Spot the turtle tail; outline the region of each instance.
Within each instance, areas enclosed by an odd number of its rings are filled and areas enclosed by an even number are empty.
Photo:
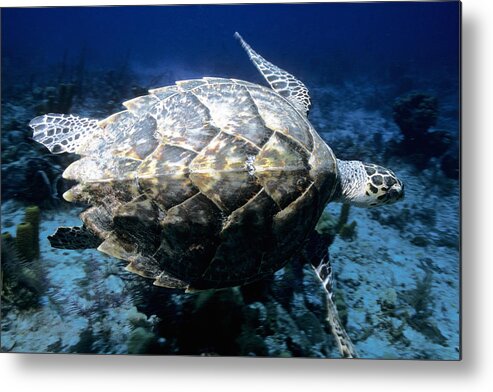
[[[84,144],[89,139],[88,136],[100,129],[98,120],[62,114],[48,114],[39,116],[30,121],[29,125],[33,130],[33,136],[34,140],[46,146],[52,154],[57,154],[65,152],[78,153],[78,148]]]

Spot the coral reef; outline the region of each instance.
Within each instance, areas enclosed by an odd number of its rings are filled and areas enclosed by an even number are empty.
[[[32,229],[32,252],[34,258],[39,258],[40,254],[39,237],[40,213],[40,208],[37,206],[30,206],[25,208],[25,222],[31,225]]]
[[[438,102],[435,97],[422,93],[414,92],[396,99],[393,106],[393,119],[401,130],[405,138],[410,139],[420,138],[426,135],[430,127],[436,124],[438,112]]]
[[[433,272],[431,270],[427,270],[422,280],[418,280],[415,288],[404,293],[404,298],[414,310],[414,314],[409,315],[405,314],[406,322],[413,328],[423,334],[435,343],[442,345],[445,345],[447,340],[443,335],[438,327],[430,319],[432,312],[431,305],[433,298],[431,294],[431,288],[433,276]]]
[[[36,105],[35,110],[37,115],[42,115],[48,113],[69,113],[73,103],[73,99],[75,95],[75,84],[63,83],[58,86],[58,88],[50,86],[43,89],[38,88],[33,93],[34,97],[38,100],[42,100]]]
[[[18,200],[23,200],[30,203],[34,203],[44,207],[55,206],[59,203],[59,193],[62,189],[61,174],[63,170],[59,165],[54,163],[51,159],[42,157],[30,157],[26,156],[7,164],[2,164],[2,198],[7,199],[14,198]]]
[[[39,247],[39,235],[40,211],[37,206],[30,206],[25,209],[25,215],[24,222],[17,225],[15,242],[18,254],[22,258],[28,262],[33,262],[33,260],[38,259],[40,254]]]
[[[459,154],[458,147],[452,148],[441,158],[440,166],[445,175],[449,178],[453,179],[458,180],[460,175]]]
[[[18,238],[14,238],[8,233],[3,233],[1,241],[2,276],[2,310],[5,315],[11,308],[26,309],[37,307],[44,292],[46,287],[46,275],[41,263],[37,260],[33,260],[33,252],[20,252],[25,241],[29,241],[28,247],[32,250],[33,231],[29,223],[23,225],[20,231],[20,235],[25,236],[22,242]],[[31,258],[27,259],[26,254]]]
[[[356,233],[357,221],[353,221],[349,224],[347,224],[343,225],[339,231],[339,235],[344,239],[348,240],[352,240],[356,237],[357,231]]]
[[[55,157],[47,154],[47,150],[32,141],[32,132],[27,125],[30,119],[36,115],[27,109],[31,104],[31,100],[27,99],[18,105],[4,103],[2,107],[2,180],[1,195],[3,200],[14,198],[46,207],[56,205],[58,188],[61,184],[62,163],[66,158]]]
[[[152,287],[139,287],[142,296],[137,309],[147,315],[155,315],[160,320],[154,328],[155,337],[147,336],[153,343],[148,346],[148,352],[164,354],[223,355],[271,356],[288,357],[296,356],[315,357],[339,356],[329,333],[325,317],[327,312],[324,292],[309,266],[302,266],[297,259],[286,266],[270,278],[241,287],[214,291],[204,291],[193,295]],[[157,341],[166,342],[159,345]]]
[[[147,353],[154,342],[156,338],[155,334],[148,330],[142,327],[138,327],[132,331],[130,335],[127,343],[128,349],[128,354],[143,354]]]
[[[356,228],[357,224],[355,220],[350,223],[347,223],[349,218],[350,208],[350,204],[342,204],[338,218],[336,221],[331,214],[326,211],[324,211],[316,227],[317,232],[323,236],[329,247],[332,242],[337,234],[346,240],[353,240],[356,236]]]
[[[345,224],[346,226],[349,216],[350,208],[350,204],[342,204],[340,213],[338,221],[335,229],[338,234]]]
[[[34,230],[30,222],[25,222],[17,225],[16,236],[16,243],[17,251],[23,259],[24,258],[27,262],[31,262],[35,259],[34,243],[35,239],[34,234]]]
[[[323,236],[327,239],[328,245],[333,242],[333,240],[337,234],[336,228],[338,223],[330,213],[326,211],[324,211],[317,224],[315,229],[319,234]]]
[[[418,92],[414,92],[397,98],[393,105],[393,118],[395,122],[399,127],[404,137],[402,141],[391,143],[388,150],[390,155],[407,156],[414,165],[419,169],[423,169],[427,167],[431,158],[437,157],[441,159],[443,168],[444,154],[452,148],[453,140],[449,132],[441,130],[430,130],[430,128],[436,125],[438,116],[438,102],[436,97],[426,94]],[[456,167],[458,170],[458,160],[453,161],[448,155],[444,172],[451,178],[458,178],[451,167]]]

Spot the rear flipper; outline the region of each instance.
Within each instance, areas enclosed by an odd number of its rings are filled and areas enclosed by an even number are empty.
[[[328,315],[327,320],[340,352],[344,358],[357,358],[357,352],[342,324],[339,317],[337,309],[333,301],[333,282],[332,269],[329,257],[328,248],[328,243],[324,239],[323,235],[319,234],[315,230],[310,237],[303,251],[303,255],[312,266],[323,286],[327,296],[327,305]]]
[[[55,233],[48,238],[52,247],[60,249],[95,249],[104,241],[98,237],[98,236],[84,226],[79,227],[59,227]]]
[[[83,146],[90,139],[90,135],[94,135],[94,133],[100,130],[99,121],[94,119],[84,118],[71,115],[57,114],[47,114],[42,116],[37,117],[30,121],[29,125],[33,130],[33,136],[34,140],[46,146],[52,154],[57,154],[65,152],[75,153],[79,153],[79,147]]]

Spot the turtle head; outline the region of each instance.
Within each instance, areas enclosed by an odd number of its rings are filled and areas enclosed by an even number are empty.
[[[335,197],[336,201],[347,203],[361,207],[370,207],[391,204],[403,198],[404,194],[404,185],[392,171],[381,166],[365,163],[358,161],[347,161],[337,160],[339,176],[339,188]]]

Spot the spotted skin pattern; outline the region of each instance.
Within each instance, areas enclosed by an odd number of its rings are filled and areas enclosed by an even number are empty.
[[[403,184],[392,171],[376,164],[364,163],[363,165],[368,177],[367,182],[367,186],[365,192],[365,196],[371,196],[376,200],[369,203],[372,207],[374,206],[392,203],[400,199],[404,196],[404,186]]]
[[[29,122],[29,126],[33,129],[33,138],[47,147],[51,153],[56,154],[67,152],[75,152],[81,145],[86,136],[90,135],[99,129],[97,120],[62,114],[48,114],[46,115],[37,117]]]
[[[358,358],[357,352],[339,317],[337,308],[333,300],[333,272],[328,249],[328,245],[329,239],[320,234],[316,231],[313,231],[308,238],[303,249],[301,254],[305,261],[311,265],[317,277],[320,281],[326,294],[327,314],[327,320],[330,326],[331,332],[342,356],[345,358]]]
[[[299,111],[307,116],[311,105],[311,102],[308,90],[306,86],[292,75],[269,62],[252,49],[249,44],[244,41],[240,34],[236,32],[234,36],[239,40],[251,60],[275,92],[288,99]]]
[[[337,189],[334,195],[334,200],[337,201],[354,205],[360,207],[369,208],[394,203],[404,197],[404,185],[391,170],[385,168],[374,164],[364,163],[360,161],[345,161],[337,159],[337,167],[339,174],[340,181],[337,185]]]

